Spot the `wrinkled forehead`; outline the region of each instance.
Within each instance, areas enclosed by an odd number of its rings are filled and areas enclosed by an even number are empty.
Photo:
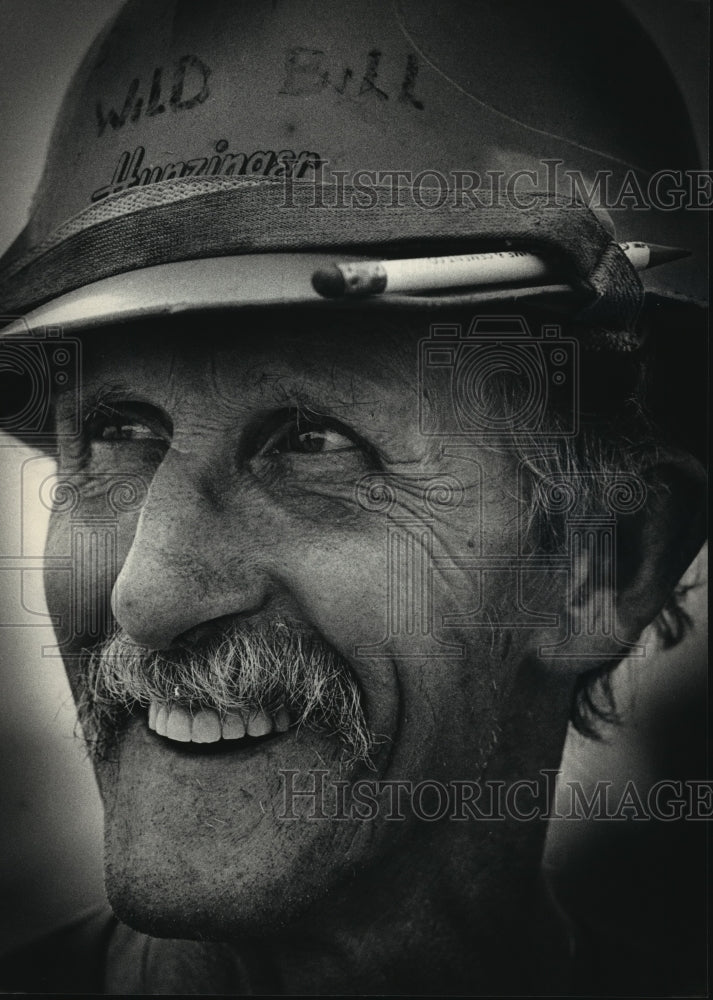
[[[371,313],[350,312],[325,314],[294,311],[240,311],[222,314],[196,314],[186,317],[129,324],[89,331],[81,337],[81,387],[87,395],[104,389],[129,395],[150,392],[172,398],[188,393],[213,402],[257,391],[291,400],[317,393],[334,402],[360,401],[369,387],[378,394],[398,395],[418,390],[418,346],[429,334],[430,323],[422,317],[384,317]]]

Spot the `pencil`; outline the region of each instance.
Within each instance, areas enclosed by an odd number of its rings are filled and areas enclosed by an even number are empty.
[[[524,251],[507,251],[389,260],[365,261],[336,264],[317,270],[312,277],[313,288],[324,298],[377,295],[389,292],[411,293],[458,287],[477,287],[542,281],[555,276],[552,265],[538,255]],[[629,242],[618,244],[636,270],[643,270],[690,255],[690,251],[640,242]]]

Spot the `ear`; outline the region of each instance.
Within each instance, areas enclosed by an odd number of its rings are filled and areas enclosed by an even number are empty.
[[[559,641],[540,643],[539,660],[567,673],[581,673],[620,660],[635,647],[643,630],[657,617],[706,539],[706,477],[700,462],[682,453],[668,452],[636,478],[638,496],[628,512],[626,503],[616,504],[616,479],[610,494],[609,516],[573,520],[568,538],[570,565],[568,584],[562,599],[564,612]]]
[[[700,463],[689,455],[670,453],[655,466],[647,470],[644,480],[646,487],[646,500],[640,511],[628,517],[621,517],[617,525],[616,578],[615,602],[621,637],[625,639],[636,638],[661,610],[704,543],[707,534],[706,475]]]

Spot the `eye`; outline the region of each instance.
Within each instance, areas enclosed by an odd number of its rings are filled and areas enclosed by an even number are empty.
[[[287,453],[310,455],[332,452],[341,452],[358,449],[358,444],[347,428],[328,418],[308,417],[303,414],[295,413],[282,420],[278,428],[270,435],[263,448],[263,454],[272,455]]]
[[[171,431],[160,413],[152,407],[137,403],[130,403],[111,405],[102,403],[87,414],[84,421],[85,438],[91,442],[142,442],[166,444],[170,441]]]
[[[125,423],[118,421],[114,423],[107,423],[102,427],[97,428],[96,433],[92,435],[94,440],[111,441],[157,440],[157,435],[149,428],[145,424],[135,423]]]

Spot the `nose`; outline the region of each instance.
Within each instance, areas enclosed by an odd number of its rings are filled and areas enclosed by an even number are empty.
[[[255,534],[255,517],[251,513],[249,500],[241,504],[238,490],[233,490],[228,503],[220,502],[220,493],[210,481],[211,472],[196,469],[188,458],[170,450],[153,478],[127,557],[112,590],[112,608],[115,619],[133,641],[150,649],[166,649],[183,633],[213,619],[229,616],[249,617],[263,606],[267,597],[267,575],[260,565]]]

